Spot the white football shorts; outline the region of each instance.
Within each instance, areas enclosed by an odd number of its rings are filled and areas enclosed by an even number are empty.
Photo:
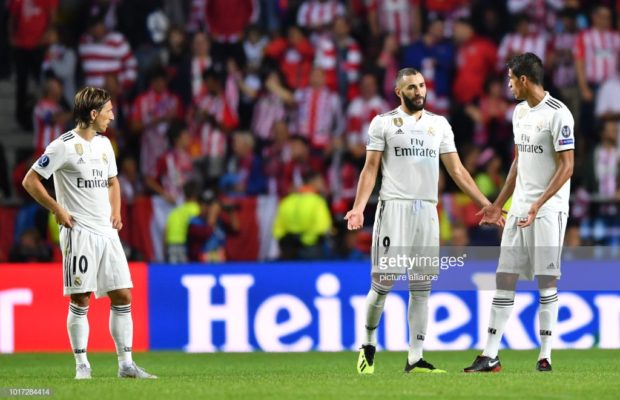
[[[388,273],[403,274],[407,272],[414,272],[418,274],[437,275],[440,269],[436,262],[439,255],[439,222],[436,204],[430,201],[416,200],[381,200],[378,205],[375,217],[371,255],[373,273]]]
[[[556,212],[537,217],[531,225],[525,228],[517,227],[520,217],[509,215],[502,235],[501,248],[497,272],[520,274],[518,279],[527,280],[532,280],[534,276],[543,275],[561,277],[561,255],[566,227],[567,214],[563,212]]]
[[[105,296],[109,291],[133,287],[127,260],[122,246],[119,237],[110,237],[97,234],[79,227],[69,228],[61,227],[59,240],[63,257],[63,283],[65,296],[81,293],[94,292],[97,298]]]

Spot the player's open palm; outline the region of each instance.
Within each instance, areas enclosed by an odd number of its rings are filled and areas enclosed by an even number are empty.
[[[479,225],[496,225],[502,227],[504,226],[505,222],[503,217],[501,208],[493,204],[489,204],[481,209],[476,215],[478,216],[482,216],[481,221],[480,219]]]
[[[361,229],[363,226],[364,219],[362,211],[359,211],[354,209],[347,212],[347,213],[344,218],[344,219],[348,221],[347,226],[349,230],[354,230]]]

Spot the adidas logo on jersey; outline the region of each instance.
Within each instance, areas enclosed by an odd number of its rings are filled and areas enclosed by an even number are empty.
[[[84,159],[80,157],[77,163],[78,164],[83,164],[86,162],[83,160]]]
[[[400,128],[394,133],[397,134],[404,134],[404,130],[403,132]]]

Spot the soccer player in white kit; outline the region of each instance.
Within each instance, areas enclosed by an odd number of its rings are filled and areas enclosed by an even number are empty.
[[[541,347],[536,367],[537,371],[551,371],[551,354],[552,336],[558,317],[557,281],[561,275],[560,260],[569,207],[570,183],[574,161],[574,119],[565,105],[545,91],[542,85],[544,72],[541,60],[531,52],[515,56],[508,64],[509,86],[515,98],[523,101],[516,106],[513,116],[513,125],[515,145],[515,157],[504,185],[490,212],[482,218],[481,224],[494,222],[501,217],[501,208],[512,194],[513,198],[503,234],[496,278],[496,289],[491,310],[486,347],[481,355],[476,358],[471,366],[465,368],[464,372],[499,372],[501,368],[498,351],[503,333],[513,307],[517,280],[537,277],[540,296],[539,318]]]
[[[127,261],[118,234],[123,225],[120,212],[121,198],[115,157],[110,141],[96,132],[104,132],[114,117],[110,96],[105,90],[86,86],[75,95],[74,114],[77,126],[48,145],[44,153],[33,165],[24,178],[22,185],[36,201],[53,213],[60,228],[60,244],[63,256],[63,272],[64,296],[70,296],[67,328],[76,363],[76,379],[91,379],[91,368],[86,355],[89,330],[87,315],[92,292],[97,298],[108,294],[111,301],[109,329],[116,346],[119,366],[118,378],[157,378],[136,365],[132,359],[133,324],[131,316],[131,290],[133,286]],[[49,179],[53,174],[56,199],[50,196],[41,182],[42,178]]]
[[[424,110],[427,89],[422,74],[413,68],[406,68],[399,71],[395,84],[395,92],[401,101],[400,106],[392,111],[374,118],[370,124],[365,165],[361,173],[354,206],[345,216],[350,230],[359,229],[363,226],[363,212],[374,187],[380,166],[382,174],[380,196],[373,231],[371,287],[366,300],[366,337],[359,354],[357,369],[360,374],[370,374],[374,372],[374,359],[377,342],[376,330],[380,320],[386,298],[396,281],[405,275],[409,292],[408,320],[409,326],[409,351],[404,372],[444,372],[422,358],[428,318],[428,301],[432,282],[437,276],[438,268],[415,262],[409,267],[401,265],[392,268],[391,262],[399,263],[406,257],[439,257],[439,224],[437,212],[439,165],[440,158],[455,183],[485,211],[491,204],[479,190],[460,160],[454,142],[454,135],[448,122],[444,117],[433,114]]]

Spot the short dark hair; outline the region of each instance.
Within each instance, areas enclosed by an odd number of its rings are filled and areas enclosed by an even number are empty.
[[[405,76],[421,74],[417,69],[409,67],[399,70],[395,81],[395,87],[398,87],[400,82],[402,81]]]
[[[508,67],[516,77],[525,76],[533,83],[537,85],[542,85],[544,77],[544,68],[541,59],[533,53],[527,52],[513,57],[507,64]]]
[[[91,115],[91,111],[94,110],[100,112],[106,103],[111,100],[110,94],[104,89],[86,86],[76,93],[74,100],[74,118],[79,127],[88,127],[93,121]]]

